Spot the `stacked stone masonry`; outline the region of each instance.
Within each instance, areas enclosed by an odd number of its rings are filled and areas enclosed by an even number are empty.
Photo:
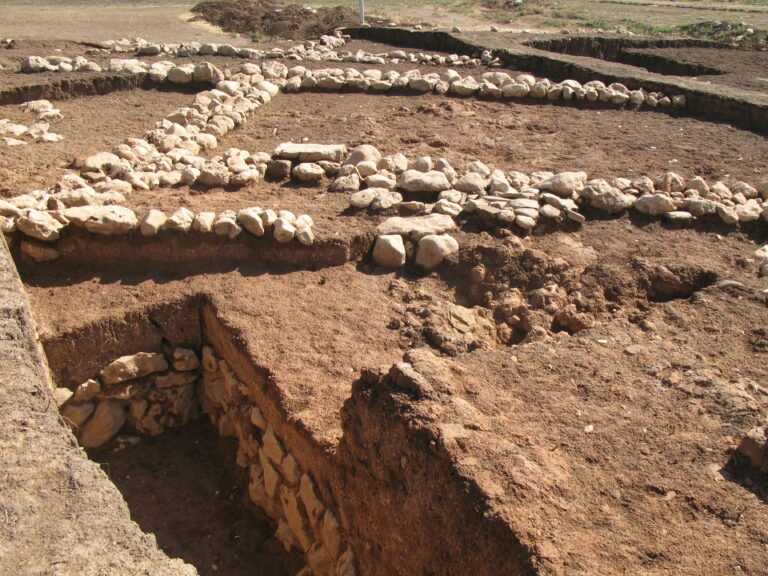
[[[276,423],[269,421],[265,415],[269,412],[258,405],[249,386],[238,378],[226,360],[222,359],[210,345],[203,348],[203,374],[199,397],[203,408],[222,437],[235,437],[238,443],[237,464],[248,470],[249,480],[248,490],[251,500],[277,521],[276,536],[287,550],[296,549],[306,556],[309,566],[299,574],[352,576],[356,573],[353,552],[345,542],[340,524],[330,502],[323,501],[309,472],[296,455],[276,433]]]

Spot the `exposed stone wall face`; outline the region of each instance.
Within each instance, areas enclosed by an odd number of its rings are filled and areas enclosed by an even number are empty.
[[[204,411],[217,428],[221,436],[237,438],[238,443],[237,464],[248,470],[250,480],[248,489],[251,500],[278,521],[276,536],[287,550],[297,549],[306,555],[311,573],[317,576],[355,574],[354,556],[343,536],[338,517],[330,503],[322,498],[311,474],[278,434],[275,422],[271,422],[255,400],[251,387],[257,383],[247,384],[239,379],[227,361],[212,346],[208,345],[203,348],[203,374],[199,391],[199,397]]]

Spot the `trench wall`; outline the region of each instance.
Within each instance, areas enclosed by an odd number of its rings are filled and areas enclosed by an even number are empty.
[[[147,238],[134,233],[128,236],[108,236],[92,234],[84,230],[68,229],[56,246],[61,256],[54,261],[44,263],[48,271],[56,270],[95,269],[95,262],[104,273],[119,270],[120,274],[141,273],[151,270],[170,270],[176,273],[190,273],[234,268],[239,265],[263,265],[273,267],[291,267],[313,270],[331,266],[338,266],[360,257],[366,253],[372,241],[372,233],[355,235],[347,238],[332,238],[317,240],[310,247],[294,242],[282,244],[272,240],[243,233],[234,239],[192,231],[182,235],[168,230]],[[41,266],[21,256],[21,242],[12,242],[11,249],[24,275]]]
[[[170,559],[157,549],[154,537],[143,533],[132,520],[119,492],[99,467],[80,450],[71,434],[60,418],[55,404],[51,398],[51,384],[25,294],[4,239],[0,238],[0,357],[3,363],[0,372],[0,452],[3,456],[3,472],[0,481],[0,573],[23,575],[56,573],[64,575],[129,574],[150,573],[160,575],[195,575],[197,570],[181,561]]]
[[[138,88],[156,88],[156,84],[150,81],[147,74],[103,74],[96,73],[80,78],[69,78],[14,87],[0,90],[0,105],[12,105],[38,99],[58,100],[81,96],[102,95],[121,90],[130,90]]]

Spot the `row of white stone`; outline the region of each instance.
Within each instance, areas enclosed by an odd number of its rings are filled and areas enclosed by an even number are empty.
[[[207,160],[198,155],[202,151],[218,146],[217,138],[245,122],[248,116],[279,93],[280,89],[327,87],[362,83],[374,89],[380,82],[389,85],[381,71],[329,70],[311,72],[300,66],[289,69],[279,61],[261,64],[244,64],[236,74],[222,70],[207,62],[179,67],[169,62],[156,62],[149,71],[155,82],[187,83],[192,81],[213,83],[217,88],[197,94],[193,106],[178,109],[146,134],[146,139],[130,139],[112,152],[92,156],[83,166],[83,174],[100,184],[107,178],[127,182],[131,188],[146,189],[177,184],[213,186],[241,186],[255,181],[262,176],[268,159],[267,155],[257,155],[250,161],[240,151],[232,157]],[[490,94],[495,81],[503,87],[496,91],[523,86],[533,88],[547,86],[548,82],[523,75],[514,80],[501,71],[483,75],[478,93]],[[620,86],[602,87],[595,85],[584,89],[585,98],[607,99],[612,101],[618,96],[631,99],[633,92],[628,95]],[[418,89],[431,85],[435,77],[422,77],[415,71],[412,76],[406,74],[395,79]],[[450,84],[445,80],[439,80],[434,86],[465,86],[477,81],[459,77]],[[577,97],[576,85],[559,87],[549,86],[547,94],[553,89],[564,97],[574,88],[572,96]],[[646,94],[643,101],[655,102],[658,95]],[[444,78],[455,78],[456,71],[444,71]],[[125,188],[116,191],[125,195]]]
[[[334,50],[327,44],[308,41],[302,44],[286,49],[277,48],[267,51],[229,45],[203,44],[190,43],[182,44],[143,44],[137,48],[137,58],[129,59],[111,59],[107,67],[81,56],[69,57],[58,55],[44,57],[33,55],[23,58],[18,71],[25,73],[62,72],[136,72],[147,71],[150,65],[138,58],[161,55],[181,57],[206,56],[214,56],[237,57],[250,60],[284,60],[306,62],[363,63],[375,65],[406,63],[425,65],[465,67],[477,67],[485,64],[494,67],[500,66],[499,60],[484,52],[481,58],[472,58],[466,55],[455,54],[444,56],[433,54],[407,52],[400,50],[374,54],[359,50],[355,52]]]
[[[481,65],[498,66],[501,62],[487,50],[474,56],[454,54],[445,56],[420,52],[407,52],[401,49],[374,53],[362,50],[352,51],[337,50],[344,46],[349,37],[338,33],[332,36],[321,36],[319,41],[308,40],[287,48],[274,47],[268,50],[258,50],[246,47],[239,47],[228,44],[198,43],[194,42],[178,43],[151,43],[139,38],[133,40],[113,41],[107,45],[107,52],[135,52],[137,56],[153,56],[164,55],[181,57],[204,56],[213,56],[236,57],[257,60],[282,59],[297,61],[314,61],[367,63],[380,65],[390,63],[395,64],[403,62],[423,65],[476,67]]]
[[[291,54],[300,54],[314,50],[325,52],[343,47],[349,38],[338,31],[331,35],[323,35],[317,40],[308,40],[287,49],[276,47],[269,50],[255,50],[245,47],[239,47],[228,44],[202,43],[196,42],[166,43],[153,43],[139,37],[132,39],[123,38],[118,40],[109,40],[99,43],[104,51],[118,53],[135,52],[140,55],[153,55],[166,54],[184,57],[213,55],[247,57],[262,59],[281,58]]]
[[[264,62],[260,71],[255,68],[241,71],[250,74],[261,74],[268,80],[286,80],[284,86],[287,92],[307,89],[340,90],[346,88],[361,90],[384,91],[408,89],[418,92],[431,92],[469,96],[477,94],[483,97],[517,99],[527,97],[551,100],[603,102],[618,105],[676,107],[685,107],[684,95],[667,96],[661,93],[629,89],[621,83],[606,84],[596,80],[584,84],[572,79],[557,83],[545,78],[538,79],[529,74],[512,75],[500,71],[484,73],[477,79],[471,76],[463,77],[453,69],[422,75],[417,69],[403,73],[374,69],[361,72],[355,69],[329,69],[310,71],[300,65],[289,68],[280,62]],[[188,83],[196,80],[193,63],[177,66],[168,61],[149,63],[136,59],[111,59],[108,69],[113,72],[148,73],[154,82]],[[402,51],[393,51],[385,57],[368,57],[363,53],[350,54],[340,58],[336,53],[326,52],[315,60],[343,62],[365,62],[376,64],[401,61],[419,63],[436,61],[433,57],[423,54],[407,54]],[[78,70],[93,70],[99,66],[80,57],[70,59],[60,56],[45,58],[30,56],[22,64],[22,72],[43,71],[65,67],[65,71]],[[443,58],[438,56],[436,62],[442,65],[459,66],[476,61],[455,55]],[[203,54],[216,53],[225,46],[226,55],[237,55],[238,49],[229,45],[203,45]],[[147,50],[149,45],[158,54],[164,53],[161,45],[144,44],[140,50]],[[490,52],[485,51],[477,62],[493,63]]]
[[[185,425],[196,413],[195,391],[194,387],[200,376],[200,362],[196,353],[190,349],[176,348],[167,360],[163,354],[143,352],[118,358],[109,364],[97,375],[80,384],[73,390],[62,387],[54,389],[54,397],[62,417],[72,428],[83,448],[97,448],[109,442],[121,429],[127,421],[139,432],[152,435],[160,434],[166,427]]]
[[[70,225],[84,229],[94,234],[106,236],[128,235],[137,229],[142,236],[152,236],[164,231],[186,233],[192,230],[204,234],[213,234],[233,239],[245,231],[257,237],[262,237],[269,233],[276,242],[286,244],[295,239],[300,245],[311,246],[315,240],[312,217],[304,214],[298,216],[287,210],[276,211],[257,207],[244,208],[238,211],[226,210],[218,214],[204,211],[196,214],[187,208],[180,208],[169,216],[157,209],[150,209],[140,222],[132,209],[117,205],[95,206],[85,206],[45,211],[30,209],[21,210],[0,199],[0,223],[3,233],[10,234],[17,231],[23,234],[21,252],[37,262],[56,260],[61,255],[55,244],[61,237],[63,230]]]
[[[360,145],[347,155],[330,190],[350,193],[349,202],[352,209],[380,211],[395,209],[406,215],[417,215],[422,218],[393,219],[405,232],[394,232],[385,225],[378,230],[381,236],[402,235],[402,239],[382,238],[374,245],[374,259],[379,265],[391,268],[398,267],[414,256],[417,266],[432,270],[445,258],[459,250],[456,242],[440,236],[453,228],[453,219],[475,216],[492,225],[507,226],[514,225],[525,231],[533,230],[542,220],[556,222],[568,219],[580,224],[586,219],[579,209],[585,206],[610,214],[617,214],[631,208],[648,215],[661,216],[674,223],[686,223],[711,215],[730,225],[768,219],[768,177],[755,186],[743,181],[709,183],[699,176],[686,179],[673,172],[665,172],[652,179],[647,176],[633,178],[589,179],[585,172],[535,172],[529,175],[516,171],[507,172],[489,167],[479,160],[467,163],[461,176],[445,158],[422,157],[411,162],[401,153],[385,157],[372,145]],[[300,158],[335,158],[340,145],[282,144],[274,153],[279,154],[287,152]],[[417,199],[404,201],[409,194]]]
[[[486,211],[495,214],[499,222],[514,222],[524,229],[532,229],[539,217],[556,218],[564,215],[580,223],[584,217],[576,212],[580,206],[587,205],[600,211],[615,214],[632,207],[648,215],[660,215],[681,222],[716,213],[727,225],[768,218],[768,175],[755,186],[743,181],[709,183],[699,175],[686,179],[673,172],[664,172],[652,179],[646,175],[634,178],[589,179],[586,172],[535,172],[529,175],[516,171],[493,169],[481,161],[467,162],[462,175],[444,158],[421,157],[411,162],[401,153],[385,157],[373,145],[361,145],[351,151],[342,164],[330,191],[351,193],[349,201],[352,208],[379,211],[397,206],[406,212],[422,214],[434,211],[454,216],[464,212]],[[328,150],[328,157],[333,157],[336,146],[290,145],[293,154],[319,154],[322,147]],[[430,196],[434,203],[414,201],[403,202],[403,195]],[[274,152],[279,154],[289,146],[283,145]]]
[[[354,554],[345,541],[337,516],[322,496],[306,468],[277,433],[276,423],[269,420],[269,411],[258,405],[246,384],[240,380],[226,361],[218,356],[212,347],[203,347],[203,377],[200,395],[200,402],[221,436],[235,437],[238,441],[237,464],[249,471],[249,494],[252,501],[266,511],[277,523],[276,537],[288,551],[296,549],[305,556],[309,565],[299,574],[311,574],[315,576],[352,576],[356,574]]]
[[[47,100],[37,100],[21,104],[20,107],[35,114],[36,118],[35,122],[29,125],[15,123],[7,119],[0,119],[0,134],[4,143],[10,146],[27,145],[29,141],[18,139],[22,137],[26,137],[37,143],[51,143],[63,140],[61,135],[49,132],[50,120],[63,118],[62,113]]]
[[[289,67],[281,62],[272,61],[258,65],[250,63],[243,66],[236,78],[241,82],[243,74],[260,76],[288,92],[297,92],[301,90],[317,90],[338,91],[346,89],[379,92],[406,90],[421,93],[449,94],[463,97],[474,96],[496,99],[520,99],[528,97],[541,100],[597,102],[619,106],[685,107],[687,101],[683,95],[666,95],[660,92],[649,92],[643,89],[631,90],[621,83],[606,84],[598,80],[591,81],[584,84],[572,79],[557,82],[527,74],[512,75],[501,71],[485,72],[478,77],[464,76],[452,69],[425,74],[416,69],[401,73],[376,69],[361,71],[355,68],[330,68],[310,70],[300,65]],[[194,64],[175,66],[170,62],[155,62],[148,68],[152,81],[182,84],[195,81]]]

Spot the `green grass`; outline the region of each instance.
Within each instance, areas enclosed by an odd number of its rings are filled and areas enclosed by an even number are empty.
[[[38,8],[48,7],[63,8],[83,6],[92,7],[116,7],[120,6],[124,7],[145,6],[192,6],[197,3],[197,0],[1,0],[2,7],[26,6],[30,6]]]

